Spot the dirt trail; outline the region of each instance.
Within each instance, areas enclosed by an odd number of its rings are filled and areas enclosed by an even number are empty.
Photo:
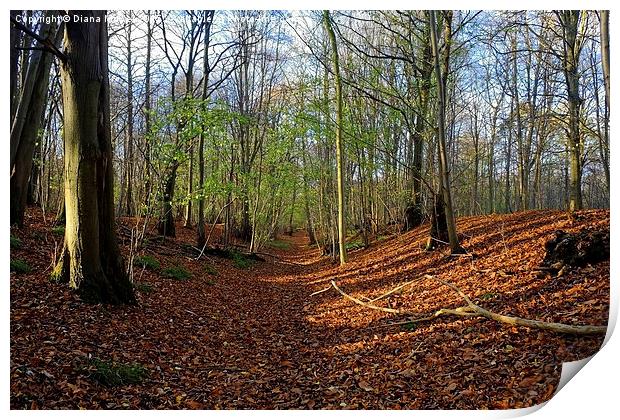
[[[386,322],[394,316],[351,304],[333,290],[309,296],[329,285],[331,279],[359,298],[378,296],[398,284],[429,272],[451,280],[489,308],[538,319],[579,323],[606,323],[609,294],[609,262],[573,272],[556,281],[530,274],[510,275],[505,271],[537,265],[541,257],[540,243],[557,228],[575,229],[583,225],[608,226],[609,212],[585,212],[584,220],[574,227],[555,212],[532,212],[518,215],[469,218],[459,224],[467,248],[478,255],[477,260],[448,259],[441,253],[424,253],[418,245],[426,236],[425,228],[381,241],[368,249],[351,252],[351,262],[343,269],[323,258],[301,233],[281,238],[289,249],[269,249],[270,256],[248,268],[235,268],[230,260],[210,257],[195,261],[180,254],[162,255],[154,253],[163,267],[183,264],[193,275],[189,280],[166,279],[157,270],[142,270],[136,276],[139,291],[137,307],[117,307],[83,304],[63,285],[51,284],[47,281],[49,258],[55,242],[48,225],[34,223],[32,229],[14,232],[25,245],[11,253],[33,265],[33,273],[11,276],[11,408],[372,408],[515,408],[541,403],[552,395],[559,378],[561,361],[580,358],[597,351],[603,337],[573,337],[502,326],[484,319],[444,319],[422,325],[386,327]],[[462,304],[459,298],[437,284],[420,282],[379,304],[422,313]],[[99,384],[89,360],[96,358],[125,364],[138,363],[149,372],[142,383],[108,387]],[[166,245],[172,251],[188,240],[182,237]]]

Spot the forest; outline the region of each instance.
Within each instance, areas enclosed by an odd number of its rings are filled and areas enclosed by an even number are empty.
[[[595,355],[606,336],[610,301],[610,90],[609,11],[567,10],[490,11],[412,10],[255,11],[251,10],[14,10],[10,11],[10,405],[11,409],[503,409],[531,407],[549,400],[557,390],[562,363]]]

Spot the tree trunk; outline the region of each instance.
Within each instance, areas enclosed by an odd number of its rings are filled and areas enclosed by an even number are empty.
[[[526,162],[525,154],[525,148],[523,140],[523,127],[521,115],[521,105],[519,93],[519,89],[517,76],[518,70],[516,34],[512,37],[513,60],[512,72],[513,96],[515,104],[516,132],[517,147],[518,167],[518,175],[519,207],[520,210],[526,210],[528,201],[527,194],[528,175],[529,173]]]
[[[104,11],[71,11],[68,15],[78,15],[83,17],[79,23],[71,21],[65,24],[64,50],[67,60],[60,66],[64,111],[65,170],[65,191],[66,223],[64,247],[60,260],[53,273],[54,278],[67,281],[85,301],[117,304],[135,302],[133,288],[129,278],[117,243],[113,202],[114,198],[109,98],[107,28]]]
[[[202,247],[206,241],[205,232],[205,202],[204,189],[205,167],[204,157],[205,135],[206,127],[203,127],[200,134],[198,156],[199,183],[200,195],[198,205],[197,247]],[[208,98],[208,89],[210,70],[208,54],[209,50],[211,30],[214,15],[215,11],[205,11],[204,18],[205,22],[203,66],[203,82],[201,98],[203,102],[202,106],[206,108],[206,102]]]
[[[147,39],[146,52],[145,75],[145,103],[144,108],[145,130],[145,151],[144,155],[145,189],[145,197],[144,202],[150,211],[151,195],[151,162],[151,149],[149,135],[150,137],[151,125],[151,57],[152,35],[152,30],[150,16],[150,11],[147,11],[147,30],[146,35]]]
[[[342,134],[343,113],[342,94],[338,53],[335,35],[330,20],[329,11],[325,10],[323,13],[324,22],[330,41],[334,70],[336,97],[336,150],[337,172],[338,217],[338,228],[340,265],[344,265],[347,261],[346,242],[346,231],[344,209],[345,209],[344,196],[344,160]]]
[[[131,20],[132,16],[130,11],[128,23],[126,53],[127,51],[127,67],[126,65],[128,87],[127,88],[127,123],[126,140],[127,148],[126,175],[125,214],[127,216],[133,216],[133,193],[132,184],[135,182],[133,172],[133,167],[134,163],[133,156],[134,127],[133,90],[132,48],[131,35],[132,24]]]
[[[602,10],[600,13],[600,28],[601,50],[602,65],[605,88],[605,101],[604,124],[603,137],[604,135],[604,145],[607,151],[609,147],[609,135],[610,91],[610,60],[609,37],[609,10]],[[606,179],[607,192],[609,193],[610,189],[610,179],[609,158],[608,153],[603,153],[603,163]]]
[[[19,53],[17,47],[20,41],[22,35],[18,28],[14,25],[12,25],[10,31],[10,121],[13,121],[18,101],[17,77],[18,75]],[[10,13],[11,18],[15,19],[21,12],[13,9]]]
[[[28,118],[38,118],[40,113],[35,116],[28,112],[32,109],[31,102],[35,93],[35,86],[41,87],[40,71],[41,65],[48,55],[40,50],[34,50],[28,62],[22,56],[22,78],[21,91],[14,118],[11,122],[10,143],[10,170],[12,173],[22,136],[23,129],[28,127],[33,120],[28,121]],[[41,37],[45,38],[49,37],[51,28],[49,24],[42,23],[39,33]],[[41,99],[41,94],[36,94],[37,98]],[[40,123],[37,120],[35,127]]]
[[[580,11],[563,11],[559,14],[563,30],[564,42],[563,69],[567,87],[569,121],[568,126],[568,148],[570,156],[570,178],[569,211],[579,210],[583,208],[581,187],[582,167],[581,161],[583,145],[581,141],[580,130],[580,121],[581,99],[579,95],[579,57],[583,40],[578,35],[578,29],[580,21]]]
[[[172,203],[174,198],[174,193],[176,181],[176,173],[178,168],[178,164],[173,165],[165,179],[163,189],[162,214],[158,226],[158,233],[163,236],[175,237],[176,233]]]
[[[444,19],[444,41],[445,45],[444,66],[444,72],[440,69],[435,11],[429,11],[429,15],[431,27],[431,44],[433,52],[436,77],[438,81],[438,86],[439,92],[438,97],[439,101],[437,114],[438,130],[439,162],[440,181],[442,197],[444,202],[447,230],[452,255],[453,254],[459,254],[464,252],[458,241],[455,218],[454,219],[449,173],[448,160],[446,151],[445,114],[446,99],[445,92],[449,66],[449,60],[451,37],[451,33],[452,11],[445,12]]]
[[[33,156],[46,102],[52,56],[50,53],[39,52],[41,53],[37,58],[33,57],[30,63],[27,79],[29,86],[24,88],[17,115],[11,134],[11,150],[15,144],[10,181],[10,223],[23,227],[24,213],[26,208],[28,192],[28,182],[32,172]],[[40,35],[46,38],[54,32],[54,28],[44,24]],[[26,98],[27,93],[30,97]]]

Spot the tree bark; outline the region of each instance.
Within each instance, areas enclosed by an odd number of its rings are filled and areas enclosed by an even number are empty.
[[[10,143],[10,169],[12,172],[22,137],[22,132],[29,124],[28,118],[35,118],[28,112],[32,109],[31,103],[37,83],[40,79],[40,66],[48,54],[45,53],[41,50],[33,50],[29,62],[22,56],[22,67],[21,71],[22,75],[21,91],[14,118],[11,122]],[[42,38],[49,38],[51,28],[49,24],[42,23],[39,33]],[[36,122],[34,127],[38,126],[38,122]],[[38,94],[38,98],[42,97]]]
[[[64,49],[66,60],[60,67],[61,73],[64,113],[66,229],[63,253],[53,273],[55,279],[68,281],[70,287],[78,292],[82,299],[88,302],[120,304],[135,302],[134,292],[118,247],[115,229],[113,174],[109,98],[107,28],[104,11],[69,11],[69,16],[78,15],[82,17],[80,22],[71,21],[65,24]]]
[[[132,44],[131,36],[132,28],[132,18],[131,11],[129,11],[129,18],[128,22],[126,51],[127,55],[126,72],[127,70],[127,123],[126,140],[127,148],[126,175],[125,216],[133,216],[133,190],[132,185],[135,181],[133,172],[134,158],[134,154],[133,150],[134,144],[134,127],[133,88]]]
[[[28,193],[28,184],[32,171],[34,151],[44,111],[49,83],[49,77],[52,58],[52,54],[37,51],[41,53],[31,59],[28,71],[27,84],[23,91],[16,117],[11,134],[11,145],[12,159],[10,183],[10,223],[22,227],[23,225]],[[39,35],[45,38],[55,33],[56,29],[44,24]]]
[[[165,178],[163,188],[162,214],[158,226],[158,233],[163,236],[176,237],[176,232],[172,202],[174,197],[174,193],[176,181],[176,174],[178,167],[178,162],[170,168],[170,171]]]
[[[346,240],[346,230],[344,210],[345,209],[344,196],[344,160],[342,134],[343,113],[342,94],[342,85],[340,75],[339,59],[335,35],[332,26],[328,10],[323,11],[324,24],[330,40],[335,79],[336,101],[336,151],[337,173],[338,218],[338,228],[340,265],[344,265],[347,261]]]
[[[570,158],[570,176],[569,207],[570,211],[580,210],[583,206],[581,185],[582,171],[582,162],[583,146],[580,133],[580,123],[581,99],[579,95],[579,60],[583,39],[578,35],[580,20],[580,11],[569,10],[558,12],[559,19],[562,26],[564,46],[563,63],[563,70],[566,82],[567,88],[569,119],[568,126],[568,147]]]
[[[145,103],[144,107],[145,129],[145,152],[144,156],[145,188],[145,197],[144,201],[148,209],[150,210],[151,198],[151,190],[152,186],[151,182],[151,152],[150,137],[149,139],[151,128],[151,60],[152,38],[151,16],[150,11],[146,11],[147,15],[146,50],[145,77]]]
[[[609,135],[610,101],[610,60],[609,37],[609,10],[602,10],[600,13],[600,28],[601,50],[602,66],[605,89],[605,100],[604,123],[603,135],[604,137],[604,146],[608,151],[609,145]],[[603,163],[606,179],[607,192],[609,193],[610,189],[610,181],[609,158],[608,153],[601,153],[603,156]],[[601,147],[602,152],[603,147]]]
[[[19,53],[17,47],[21,39],[22,34],[21,33],[16,26],[12,25],[10,31],[10,121],[13,121],[18,101],[18,89],[17,83],[18,75]],[[11,18],[14,19],[21,13],[17,10],[12,10],[10,13]]]
[[[438,108],[437,112],[438,132],[439,160],[440,183],[445,209],[446,222],[450,246],[452,254],[459,254],[464,252],[458,241],[456,226],[453,209],[449,173],[448,161],[446,149],[445,116],[445,103],[446,99],[445,90],[449,66],[449,56],[450,52],[452,12],[450,11],[445,12],[444,19],[444,41],[445,45],[444,66],[443,73],[440,66],[437,37],[437,28],[435,15],[435,11],[430,10],[429,13],[431,28],[431,44],[434,57],[434,63],[436,76],[438,83]]]
[[[196,237],[197,247],[202,247],[206,241],[205,230],[205,218],[204,214],[205,210],[204,182],[205,176],[204,148],[205,146],[205,133],[206,127],[203,126],[199,139],[198,154],[199,188],[201,192],[198,202],[198,221]],[[206,110],[206,102],[208,98],[208,89],[210,70],[208,53],[210,44],[211,26],[215,11],[206,11],[204,17],[205,21],[203,68],[203,83],[201,95],[203,110]],[[217,224],[217,221],[212,222]]]

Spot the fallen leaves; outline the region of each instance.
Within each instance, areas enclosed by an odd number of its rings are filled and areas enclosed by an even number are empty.
[[[306,244],[304,236],[292,236],[290,250],[270,250],[281,258],[255,264],[250,271],[233,267],[231,261],[209,256],[209,264],[216,272],[214,285],[204,280],[204,260],[191,261],[184,257],[182,244],[193,242],[193,231],[179,228],[179,237],[157,246],[153,252],[164,266],[183,263],[194,275],[187,281],[165,279],[153,271],[141,270],[137,280],[154,286],[150,293],[139,292],[139,306],[122,308],[83,304],[63,285],[49,283],[47,278],[54,242],[44,240],[50,229],[32,209],[27,216],[28,229],[13,232],[25,245],[14,253],[34,268],[30,274],[11,275],[11,409],[89,408],[224,409],[236,408],[357,409],[517,408],[541,403],[553,395],[560,373],[561,361],[588,357],[600,347],[602,337],[572,337],[501,325],[482,319],[441,319],[406,329],[384,325],[395,316],[350,304],[332,290],[309,296],[334,280],[357,299],[380,297],[402,283],[427,274],[457,283],[462,290],[490,309],[522,316],[535,315],[547,321],[595,324],[606,322],[609,300],[609,262],[567,272],[560,280],[528,271],[542,260],[545,239],[556,229],[567,229],[563,213],[550,211],[474,217],[458,220],[464,246],[479,257],[475,260],[445,258],[441,252],[425,253],[415,246],[427,236],[425,227],[358,251],[344,269],[333,265]],[[375,303],[422,314],[461,304],[459,299],[431,282],[419,281]],[[141,383],[109,387],[99,384],[83,362],[96,358],[121,364],[139,363],[149,374]],[[609,211],[588,211],[574,228],[609,225]]]

